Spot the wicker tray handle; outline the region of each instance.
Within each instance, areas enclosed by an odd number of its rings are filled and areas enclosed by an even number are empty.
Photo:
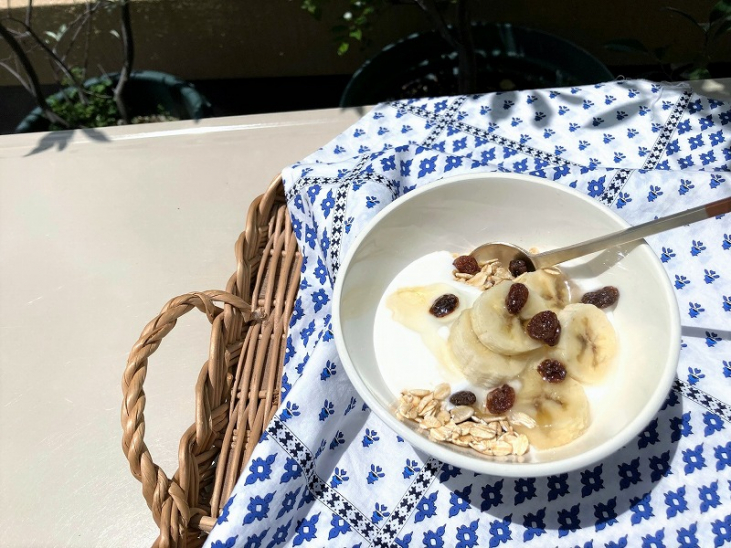
[[[215,524],[223,505],[227,501],[265,428],[279,405],[287,331],[298,289],[302,262],[287,206],[282,178],[280,174],[271,183],[266,191],[252,202],[248,210],[245,229],[235,243],[236,271],[229,277],[225,290],[186,294],[169,301],[157,317],[146,326],[130,354],[123,376],[123,401],[121,417],[123,432],[122,447],[133,475],[142,483],[144,497],[161,532],[152,546],[170,548],[199,548]],[[209,357],[202,368],[195,387],[195,420],[183,435],[179,446],[177,471],[171,478],[155,463],[144,441],[145,427],[144,410],[146,398],[143,388],[148,360],[181,316],[196,307],[206,314],[211,324]]]
[[[171,480],[155,463],[144,441],[145,429],[144,411],[146,399],[143,388],[149,356],[155,352],[163,339],[175,326],[178,318],[195,308],[205,313],[212,325],[209,357],[199,376],[196,388],[196,422],[185,432],[178,452],[191,452],[195,458],[217,448],[212,447],[216,434],[214,429],[228,413],[229,407],[225,400],[231,389],[232,376],[228,369],[226,351],[229,325],[239,329],[252,318],[251,306],[240,297],[224,291],[206,291],[185,294],[169,301],[157,317],[147,324],[129,356],[123,377],[123,402],[121,416],[123,431],[123,450],[129,462],[132,473],[142,484],[144,497],[162,533],[154,545],[164,547],[178,545],[180,538],[194,514],[203,514],[199,509],[192,510],[198,497],[195,466],[180,469]],[[218,306],[214,302],[224,303],[226,312]],[[181,465],[194,460],[180,458]]]

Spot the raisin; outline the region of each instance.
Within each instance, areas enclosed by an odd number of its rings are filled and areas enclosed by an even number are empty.
[[[486,405],[488,412],[494,415],[499,415],[511,409],[515,401],[515,390],[510,386],[504,383],[504,385],[489,392],[487,395]]]
[[[538,366],[538,371],[544,380],[551,383],[559,383],[565,380],[566,374],[566,369],[563,363],[554,359],[544,359]]]
[[[519,313],[528,300],[529,292],[528,288],[523,283],[515,283],[511,286],[505,301],[506,306],[509,313],[515,315]]]
[[[473,405],[476,401],[476,396],[473,392],[469,391],[460,391],[451,395],[449,399],[450,403],[456,406],[465,405]]]
[[[432,305],[429,312],[436,317],[440,318],[446,316],[454,311],[459,304],[459,298],[453,294],[446,294],[437,298]]]
[[[513,277],[517,277],[524,273],[528,272],[528,267],[526,261],[522,259],[515,259],[510,261],[508,270],[510,271]]]
[[[532,338],[544,342],[550,346],[555,346],[559,340],[561,332],[561,326],[555,313],[549,310],[540,312],[531,318],[526,327],[527,334]]]
[[[467,274],[472,275],[476,274],[480,272],[480,268],[475,258],[471,256],[467,255],[463,255],[456,258],[453,263],[458,272]]]
[[[612,286],[607,286],[596,291],[586,293],[580,301],[585,304],[591,304],[601,309],[609,307],[616,303],[619,297],[619,292],[617,288]]]

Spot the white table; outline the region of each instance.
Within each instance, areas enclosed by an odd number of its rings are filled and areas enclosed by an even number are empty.
[[[222,289],[235,267],[233,245],[244,226],[247,207],[281,168],[308,155],[356,121],[362,112],[336,109],[104,129],[91,135],[76,132],[70,141],[61,133],[0,136],[0,519],[0,546],[147,546],[158,532],[121,450],[121,378],[128,353],[145,325],[169,298],[194,290]],[[176,467],[179,437],[193,421],[195,380],[208,350],[209,325],[200,313],[185,315],[151,360],[147,381],[146,440],[156,462],[171,476]],[[731,79],[694,83],[703,94],[730,98]],[[40,142],[51,147],[33,154]]]
[[[45,134],[0,136],[0,401],[0,546],[148,546],[158,533],[155,525],[121,449],[121,379],[127,356],[145,324],[156,315],[169,298],[194,290],[223,289],[230,274],[235,270],[234,244],[244,225],[249,204],[284,166],[299,160],[344,130],[361,116],[357,110],[328,110],[113,128],[99,132],[107,141],[94,140],[77,131],[63,151],[56,146],[31,154]],[[185,315],[151,360],[145,388],[148,396],[146,441],[155,459],[169,476],[176,470],[179,438],[194,419],[194,384],[206,356],[210,326],[202,314]]]

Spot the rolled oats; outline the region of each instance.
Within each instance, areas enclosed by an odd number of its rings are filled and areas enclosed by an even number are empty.
[[[500,440],[496,440],[498,441],[493,442],[491,449],[494,456],[505,456],[509,455],[513,453],[513,446],[509,443]]]
[[[536,421],[531,417],[525,413],[515,411],[517,412],[511,412],[510,417],[511,423],[515,424],[519,424],[524,426],[528,428],[534,428],[536,425]]]
[[[495,439],[496,434],[493,430],[486,427],[482,425],[473,425],[470,430],[472,437],[476,439],[486,440]]]
[[[429,438],[435,441],[444,441],[447,439],[448,435],[446,431],[443,426],[429,430]]]
[[[514,279],[509,270],[502,266],[497,259],[492,259],[488,261],[479,263],[480,271],[474,274],[463,273],[453,269],[453,276],[455,280],[460,281],[474,287],[486,290],[506,280]]]
[[[433,396],[431,392],[428,392],[421,400],[417,408],[417,413],[422,414],[427,405],[433,400]]]
[[[401,417],[406,418],[410,411],[411,411],[412,407],[411,403],[405,402],[403,402],[399,405],[398,409],[398,413]]]
[[[436,400],[432,400],[418,413],[424,416],[434,415],[438,412],[441,402]]]
[[[433,428],[438,428],[444,424],[435,417],[433,416],[427,416],[421,420],[421,424],[422,428],[430,429]]]
[[[520,434],[515,441],[511,443],[513,449],[513,453],[519,456],[523,455],[528,451],[529,447],[529,441],[526,435]]]
[[[506,442],[511,444],[518,439],[519,435],[512,431],[510,431],[505,433],[500,437],[500,441]]]
[[[487,453],[488,449],[488,442],[483,440],[476,440],[478,441],[473,441],[469,443],[469,446],[473,449],[481,453]]]
[[[488,274],[485,272],[479,272],[466,281],[467,284],[476,287],[481,287],[487,282],[488,278]]]
[[[463,447],[469,447],[470,443],[473,441],[471,436],[467,435],[465,436],[460,436],[453,440],[452,441],[455,445]]]
[[[535,426],[535,421],[525,413],[511,412],[509,416],[478,415],[472,405],[459,405],[447,410],[445,400],[452,391],[448,383],[442,383],[432,391],[421,389],[412,389],[401,393],[396,413],[400,419],[414,420],[427,433],[430,440],[448,443],[461,447],[468,447],[482,454],[490,456],[504,456],[513,455],[522,460],[522,456],[529,450],[529,440],[525,435],[516,433],[513,428],[513,424],[522,424],[529,427]]]
[[[443,425],[443,427],[445,430],[450,436],[454,434],[460,435],[461,433],[461,429],[457,424],[452,421],[450,421]]]
[[[474,409],[470,406],[462,405],[456,407],[451,410],[451,414],[452,420],[456,423],[460,423],[465,421],[469,419],[474,413]]]
[[[496,269],[496,270],[493,275],[493,276],[499,280],[510,280],[513,278],[512,274],[508,270],[501,266]]]
[[[447,383],[441,383],[435,387],[433,393],[433,397],[438,400],[443,400],[448,397],[451,393],[451,386]]]

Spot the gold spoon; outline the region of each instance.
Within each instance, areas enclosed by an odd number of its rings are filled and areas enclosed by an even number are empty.
[[[525,262],[529,271],[537,270],[549,267],[611,247],[623,244],[665,231],[731,212],[731,196],[717,201],[631,227],[626,229],[577,244],[536,254],[532,254],[517,246],[501,242],[488,243],[476,248],[471,254],[477,261],[486,261],[492,259],[497,259],[504,265],[508,265],[512,260],[521,259]]]

